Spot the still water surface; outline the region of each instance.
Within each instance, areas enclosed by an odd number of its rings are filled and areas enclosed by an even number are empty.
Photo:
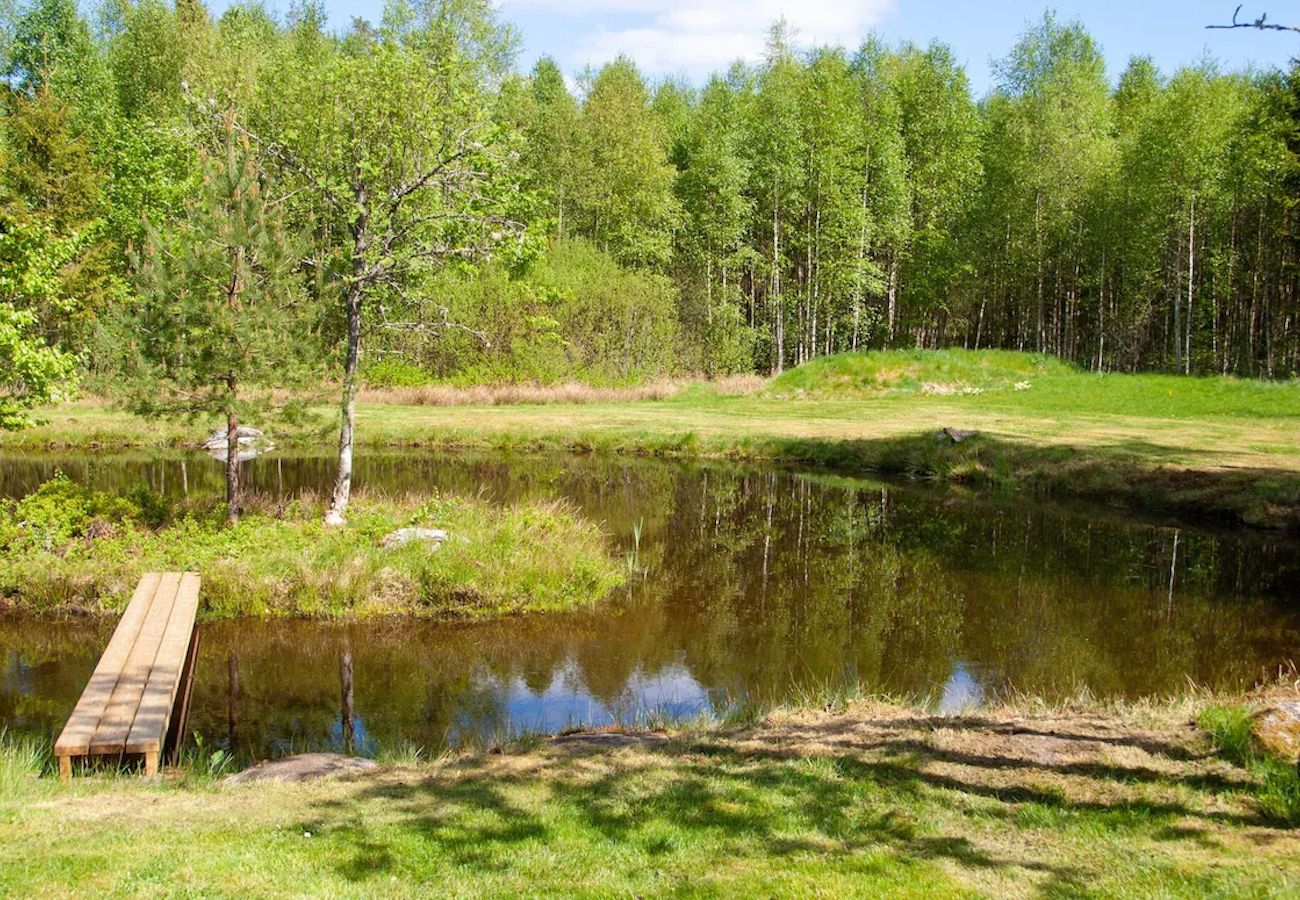
[[[927,489],[777,471],[566,457],[493,457],[372,454],[357,460],[357,485],[364,490],[468,492],[505,503],[525,496],[566,497],[607,530],[612,547],[630,569],[629,584],[595,610],[476,624],[400,620],[346,625],[301,621],[203,624],[190,729],[245,760],[311,749],[443,746],[520,731],[690,715],[747,700],[771,703],[837,684],[930,698],[939,708],[954,709],[1012,691],[1133,697],[1177,690],[1189,681],[1219,688],[1246,684],[1296,657],[1300,628],[1300,545],[1285,535],[1188,528],[1014,498],[991,501]],[[0,615],[0,729],[54,736],[74,704],[112,628],[112,622]],[[104,489],[126,489],[144,482],[165,493],[220,491],[220,465],[200,455],[159,458],[100,456],[0,460],[0,495],[22,495],[58,470]],[[245,482],[270,495],[325,489],[333,472],[326,457],[280,456],[246,463]],[[351,660],[352,704],[344,703],[344,660]]]

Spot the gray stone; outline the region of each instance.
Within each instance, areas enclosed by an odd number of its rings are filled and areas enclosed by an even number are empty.
[[[361,775],[376,772],[382,767],[373,760],[330,753],[306,753],[262,763],[223,779],[223,784],[236,785],[275,781],[299,782],[341,775]]]
[[[448,536],[447,532],[434,528],[405,527],[396,530],[384,537],[380,543],[380,547],[384,549],[392,549],[416,542],[426,544],[430,550],[436,549]]]
[[[239,449],[237,459],[242,462],[253,459],[274,448],[274,444],[267,439],[261,430],[248,426],[239,426],[237,430],[237,439]],[[223,462],[227,460],[227,432],[222,429],[212,433],[202,444],[203,449],[213,458]]]
[[[948,441],[952,443],[960,443],[979,434],[974,430],[966,430],[946,427],[933,433],[934,439],[941,442]]]

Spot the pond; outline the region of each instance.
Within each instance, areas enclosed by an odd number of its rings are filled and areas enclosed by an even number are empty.
[[[1300,635],[1300,546],[1292,535],[1188,527],[1014,496],[989,499],[929,488],[775,470],[585,457],[369,454],[356,460],[358,488],[468,493],[503,502],[526,496],[565,497],[604,527],[629,572],[628,584],[592,611],[474,623],[399,620],[345,624],[304,621],[242,621],[202,624],[190,730],[245,760],[313,749],[437,748],[533,730],[687,717],[745,702],[795,701],[846,686],[922,698],[947,711],[1019,691],[1055,699],[1076,694],[1132,698],[1176,691],[1191,682],[1219,689],[1248,685],[1294,658]],[[0,726],[13,733],[58,734],[113,628],[112,621],[0,615]],[[201,455],[9,457],[0,463],[0,494],[19,496],[59,471],[102,488],[125,489],[144,483],[162,492],[220,492],[220,465]],[[245,465],[245,481],[256,491],[275,495],[326,489],[333,471],[328,456],[266,456]]]

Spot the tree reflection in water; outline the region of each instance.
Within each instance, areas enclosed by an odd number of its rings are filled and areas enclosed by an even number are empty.
[[[1178,689],[1189,680],[1220,688],[1248,682],[1291,657],[1300,628],[1300,564],[1295,541],[1284,536],[1167,527],[1017,498],[990,500],[856,480],[748,469],[565,457],[436,457],[390,453],[357,460],[358,488],[483,493],[503,503],[531,495],[568,497],[609,531],[613,553],[637,552],[631,583],[597,610],[476,624],[401,620],[342,625],[303,621],[208,623],[205,627],[190,724],[211,744],[230,747],[245,759],[319,747],[360,751],[408,743],[431,748],[518,731],[633,719],[650,713],[679,717],[742,699],[772,703],[801,692],[850,683],[895,694],[922,695],[954,705],[1013,689],[1055,697],[1084,688],[1099,696],[1136,696]],[[111,623],[0,616],[0,724],[18,732],[55,733],[84,685]],[[19,495],[60,469],[102,487],[128,488],[144,482],[167,493],[219,490],[220,468],[179,457],[9,458],[0,464],[0,491]],[[330,480],[328,457],[265,457],[246,466],[249,489],[275,494],[322,489]]]

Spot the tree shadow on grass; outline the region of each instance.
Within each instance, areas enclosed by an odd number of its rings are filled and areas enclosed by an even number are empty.
[[[525,809],[508,798],[513,791],[539,790],[545,795],[544,807],[559,811],[565,834],[584,833],[645,859],[645,865],[671,865],[669,858],[679,847],[702,848],[722,867],[747,858],[818,860],[844,869],[867,854],[884,854],[901,868],[932,861],[946,861],[967,869],[1035,871],[1057,886],[1080,885],[1081,873],[1069,867],[1027,857],[995,855],[963,835],[937,834],[917,824],[917,807],[934,800],[918,796],[925,786],[907,766],[839,759],[811,765],[732,752],[723,757],[668,758],[667,765],[602,765],[600,774],[574,771],[561,756],[526,775],[469,774],[456,767],[409,783],[362,785],[349,799],[329,804],[353,824],[333,829],[334,836],[349,845],[350,856],[338,865],[339,874],[352,881],[372,879],[398,868],[397,854],[368,835],[365,810],[377,801],[395,805],[403,840],[417,839],[424,854],[445,857],[448,863],[480,876],[505,870],[513,848],[562,839],[539,811]]]
[[[1085,885],[1090,873],[1035,850],[1036,841],[989,841],[989,820],[1004,820],[1009,833],[1026,826],[1018,818],[1028,804],[1102,830],[1147,829],[1156,840],[1196,842],[1206,847],[1213,827],[1266,825],[1260,817],[1178,800],[1086,791],[1078,796],[1033,782],[987,783],[969,769],[1054,771],[1121,788],[1149,781],[1211,794],[1239,787],[1229,779],[1159,772],[1141,766],[1065,764],[1061,767],[941,750],[916,737],[836,746],[824,755],[802,755],[774,747],[736,746],[725,739],[703,738],[630,755],[543,753],[520,767],[470,761],[400,780],[361,782],[343,799],[321,804],[322,811],[347,823],[331,829],[349,853],[337,868],[349,880],[362,881],[400,869],[400,847],[418,846],[422,855],[439,857],[473,877],[509,870],[513,852],[548,844],[551,852],[562,852],[568,840],[607,842],[625,851],[610,865],[672,867],[672,855],[684,847],[710,856],[720,870],[746,859],[818,861],[835,868],[879,853],[903,867],[930,860],[968,870],[1032,873],[1044,893],[1068,893]],[[366,823],[374,816],[387,822],[384,840],[376,839]]]
[[[564,750],[555,745],[538,753],[471,759],[427,771],[401,770],[357,784],[340,799],[319,803],[322,818],[342,821],[328,830],[346,849],[339,874],[358,882],[402,870],[402,853],[414,848],[463,872],[467,887],[475,878],[506,874],[527,853],[590,853],[628,879],[648,869],[706,871],[722,880],[760,865],[781,874],[783,867],[811,864],[842,872],[855,866],[908,868],[935,861],[944,869],[1032,879],[1042,894],[1075,894],[1100,874],[1063,857],[1063,845],[1085,833],[1130,834],[1171,846],[1185,842],[1201,851],[1221,849],[1226,828],[1248,829],[1246,837],[1261,846],[1288,836],[1248,809],[1249,779],[1201,765],[1204,757],[1155,733],[1126,735],[1104,727],[1038,727],[977,716],[946,718],[918,716],[880,720],[833,716],[791,726],[781,734],[757,730],[712,733],[676,741]],[[938,729],[994,742],[956,750],[928,740]],[[1040,737],[1059,742],[1064,759],[1025,757]],[[1113,761],[1114,750],[1137,755],[1133,764]],[[1042,842],[1043,828],[1059,839]],[[1166,761],[1147,765],[1142,754]],[[925,878],[925,868],[908,877]]]

